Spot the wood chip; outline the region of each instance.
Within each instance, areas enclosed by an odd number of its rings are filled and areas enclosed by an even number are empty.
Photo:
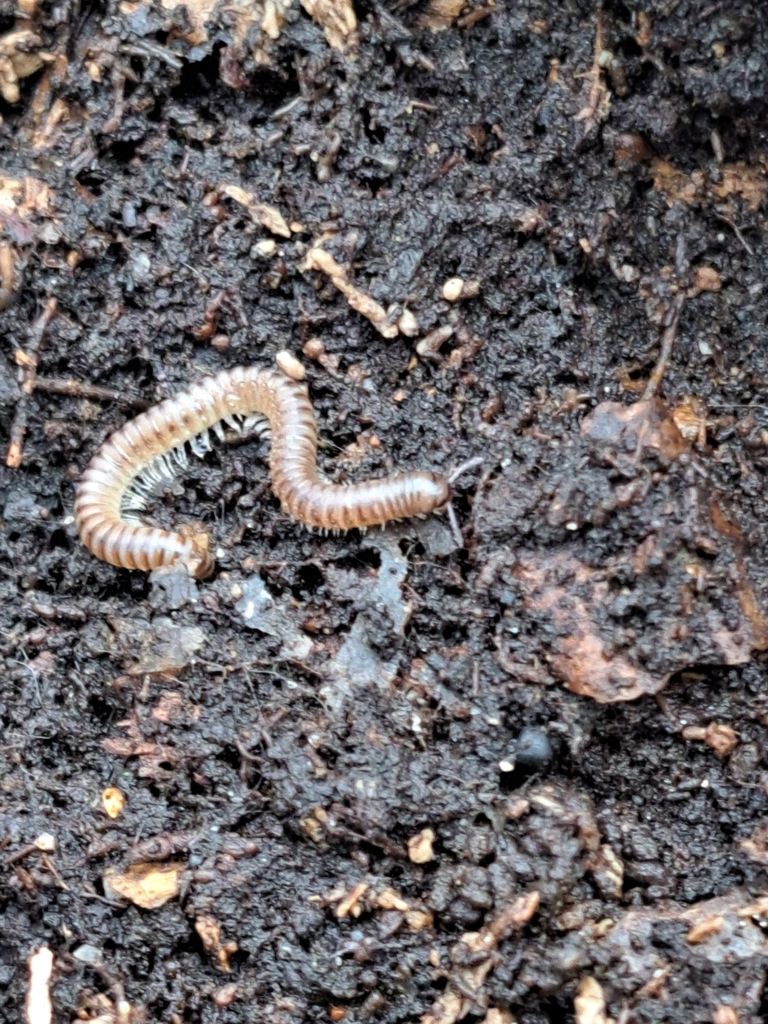
[[[586,977],[580,981],[579,993],[574,1000],[575,1015],[577,1024],[609,1024],[606,1012],[606,1002],[602,987],[594,978]]]
[[[253,221],[280,237],[291,238],[291,232],[286,221],[276,208],[259,202],[254,194],[234,185],[224,185],[221,191],[236,202],[246,208]]]
[[[227,974],[230,970],[229,957],[239,950],[238,943],[233,941],[222,942],[222,929],[216,918],[208,914],[200,914],[195,921],[195,929],[201,940],[206,951],[216,957],[220,969]]]
[[[53,962],[53,952],[44,945],[29,958],[30,984],[26,1004],[26,1024],[50,1024],[52,1017],[52,1005],[49,990],[49,983],[52,972]]]
[[[325,250],[318,245],[309,250],[300,268],[302,271],[313,270],[325,273],[337,289],[342,292],[351,307],[368,319],[384,338],[393,338],[399,335],[398,325],[389,321],[387,313],[381,305],[350,283],[345,269]]]
[[[107,868],[103,876],[104,892],[115,900],[122,897],[144,909],[156,909],[177,896],[180,889],[180,878],[186,867],[180,862],[159,863],[145,862],[130,866],[123,874],[115,868]]]
[[[114,787],[108,787],[101,793],[101,800],[102,806],[106,814],[112,819],[118,818],[125,806],[125,798],[121,791]]]
[[[724,918],[720,915],[715,915],[695,924],[686,935],[686,941],[691,944],[698,944],[717,934],[722,930],[724,923]]]
[[[351,915],[353,917],[359,917],[362,910],[359,902],[368,887],[366,883],[358,883],[345,897],[338,905],[336,909],[336,917],[341,919]]]
[[[406,912],[409,908],[409,904],[398,894],[394,890],[387,888],[375,898],[378,906],[382,909],[387,910],[396,910],[402,912]]]
[[[432,829],[426,828],[421,831],[409,839],[407,844],[408,848],[408,855],[411,862],[418,864],[428,863],[434,859],[433,842],[434,844],[435,835]]]

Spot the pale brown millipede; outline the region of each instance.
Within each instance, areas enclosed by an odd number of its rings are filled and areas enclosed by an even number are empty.
[[[210,573],[213,567],[209,533],[201,526],[186,526],[173,531],[142,525],[138,518],[156,486],[170,481],[187,463],[187,445],[199,456],[210,448],[210,429],[223,436],[222,421],[242,431],[244,424],[271,435],[269,465],[272,487],[285,512],[308,526],[332,530],[363,528],[430,512],[446,504],[450,498],[449,479],[431,471],[414,471],[349,485],[332,484],[319,476],[316,465],[317,435],[315,416],[306,385],[277,370],[241,366],[206,379],[140,414],[111,436],[92,459],[77,486],[74,510],[75,525],[84,544],[99,558],[121,568],[149,570],[181,561],[200,579]]]

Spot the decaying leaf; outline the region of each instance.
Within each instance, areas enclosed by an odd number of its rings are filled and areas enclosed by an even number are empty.
[[[756,211],[765,197],[768,190],[768,180],[766,180],[766,171],[764,166],[751,166],[741,162],[733,164],[726,164],[721,169],[721,184],[711,186],[713,191],[719,198],[726,198],[732,195],[739,195],[745,200],[750,211]]]
[[[558,636],[550,656],[550,663],[568,689],[602,703],[632,700],[644,694],[656,693],[664,687],[666,679],[647,672],[622,653],[608,650],[599,632],[598,623],[591,618],[591,610],[604,604],[608,595],[608,583],[592,570],[565,553],[547,557],[521,556],[515,575],[522,585],[528,607],[546,616],[557,628]]]
[[[679,201],[686,205],[701,204],[710,195],[724,200],[735,194],[744,199],[750,211],[756,211],[768,192],[768,182],[765,165],[747,165],[744,161],[721,166],[718,183],[710,181],[703,170],[695,169],[689,175],[661,159],[654,159],[651,164],[654,188],[663,195],[669,206]]]
[[[671,414],[660,399],[653,398],[626,405],[616,402],[602,402],[584,418],[581,428],[581,435],[606,446],[618,449],[631,443],[638,459],[644,449],[654,449],[665,462],[674,461],[689,449],[689,445],[680,432]]]
[[[657,191],[662,193],[670,206],[677,202],[681,202],[690,206],[702,196],[705,179],[702,171],[695,171],[689,176],[684,172],[676,169],[667,162],[660,159],[654,159],[651,165],[653,176],[653,186]]]
[[[420,28],[426,28],[435,33],[443,31],[449,28],[459,16],[464,6],[464,0],[429,0],[426,11],[419,18],[417,23]]]
[[[129,676],[141,676],[148,675],[167,680],[174,679],[192,660],[205,643],[206,635],[200,627],[188,627],[180,626],[168,617],[158,616],[150,623],[143,620],[112,618],[110,622],[126,655],[126,671]]]
[[[301,0],[302,6],[312,19],[323,28],[326,39],[330,46],[342,52],[357,43],[357,20],[351,0]]]
[[[46,63],[55,59],[52,55],[41,50],[43,40],[29,28],[16,28],[0,37],[0,94],[5,101],[12,104],[18,103],[20,98],[19,81],[35,73]]]

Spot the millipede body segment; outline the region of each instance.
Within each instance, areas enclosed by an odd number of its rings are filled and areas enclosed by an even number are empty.
[[[352,485],[336,485],[321,478],[316,470],[317,434],[314,412],[305,385],[276,370],[241,366],[206,379],[139,415],[111,436],[88,465],[77,488],[74,512],[76,526],[84,544],[99,558],[121,568],[150,570],[182,560],[197,577],[207,576],[213,569],[209,532],[201,526],[185,526],[169,531],[141,524],[136,514],[143,509],[154,484],[169,480],[187,463],[186,445],[198,454],[210,447],[210,429],[223,436],[222,421],[239,428],[242,422],[268,425],[271,432],[270,471],[272,487],[285,512],[308,526],[336,530],[363,528],[432,511],[449,502],[450,486],[445,476],[427,471],[406,472]]]

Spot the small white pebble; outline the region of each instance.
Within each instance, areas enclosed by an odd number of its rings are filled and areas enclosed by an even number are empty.
[[[442,293],[444,300],[451,302],[455,302],[461,299],[467,299],[476,297],[480,291],[480,282],[477,280],[465,280],[458,276],[447,280],[443,286]]]
[[[498,766],[501,772],[508,773],[514,771],[515,766],[513,762],[507,760],[503,760],[499,762]]]
[[[272,255],[276,249],[276,244],[275,239],[265,238],[254,244],[251,249],[251,258],[266,258]]]
[[[442,294],[444,299],[449,302],[457,302],[461,297],[464,286],[464,280],[460,277],[454,277],[447,280],[444,284],[442,290]]]
[[[34,841],[34,845],[36,849],[47,853],[54,852],[56,848],[56,842],[54,836],[46,832],[42,832]]]
[[[415,316],[410,310],[404,309],[397,322],[397,326],[402,334],[408,337],[413,337],[417,335],[419,330],[419,326]]]
[[[90,944],[83,944],[76,949],[72,954],[75,959],[80,962],[92,965],[102,964],[102,954],[100,949]]]

